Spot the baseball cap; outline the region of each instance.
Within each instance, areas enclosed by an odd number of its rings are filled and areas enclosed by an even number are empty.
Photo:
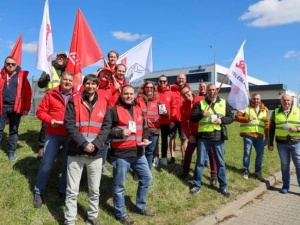
[[[100,70],[99,74],[104,71],[106,71],[110,73],[112,76],[113,72],[109,67],[104,67]]]
[[[67,54],[64,52],[59,52],[56,54],[56,58],[57,57],[61,55],[66,56],[64,57],[68,58]]]

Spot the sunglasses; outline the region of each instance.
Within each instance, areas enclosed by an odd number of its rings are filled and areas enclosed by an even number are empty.
[[[159,80],[159,83],[167,83],[167,81],[165,80]]]
[[[16,66],[16,63],[5,63],[7,67],[8,66]]]
[[[146,85],[145,89],[153,89],[153,87],[147,86]]]

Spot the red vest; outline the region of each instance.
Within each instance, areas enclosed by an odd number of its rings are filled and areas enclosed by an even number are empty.
[[[76,126],[81,134],[85,137],[88,142],[92,142],[98,135],[100,133],[106,111],[107,103],[104,101],[100,101],[98,100],[93,107],[93,108],[90,114],[88,107],[84,101],[82,99],[81,95],[78,95],[74,97],[74,104],[76,115]]]
[[[159,98],[156,98],[152,100],[147,103],[145,103],[142,97],[139,97],[135,100],[137,100],[137,104],[141,107],[143,114],[147,119],[148,127],[151,128],[159,128],[160,126],[160,115],[158,114],[158,110]]]
[[[129,111],[121,105],[117,105],[117,113],[119,120],[119,121],[113,129],[121,130],[128,129],[128,121],[134,121],[136,124],[136,133],[131,133],[130,137],[126,137],[121,139],[112,139],[111,142],[111,147],[114,149],[118,148],[119,149],[132,147],[136,147],[141,141],[142,143],[143,125],[143,117],[141,109],[137,106],[133,106],[134,118],[130,115]]]

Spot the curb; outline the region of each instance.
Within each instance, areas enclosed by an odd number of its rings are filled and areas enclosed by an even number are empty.
[[[270,176],[269,179],[262,183],[257,187],[251,191],[238,196],[231,202],[223,206],[219,209],[218,209],[210,215],[205,217],[198,217],[188,225],[214,225],[219,223],[228,217],[237,216],[239,210],[245,205],[254,199],[275,184],[279,179],[277,178],[281,177],[281,170],[273,175]]]

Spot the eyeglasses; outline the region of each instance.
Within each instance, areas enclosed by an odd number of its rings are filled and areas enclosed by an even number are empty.
[[[7,65],[5,66],[16,66],[16,63],[7,63],[8,62],[4,63]]]
[[[189,94],[190,90],[187,91],[181,94],[184,96],[187,96],[185,95]]]
[[[167,83],[167,80],[159,80],[159,83]]]
[[[147,86],[146,85],[145,89],[153,89],[153,87]]]

